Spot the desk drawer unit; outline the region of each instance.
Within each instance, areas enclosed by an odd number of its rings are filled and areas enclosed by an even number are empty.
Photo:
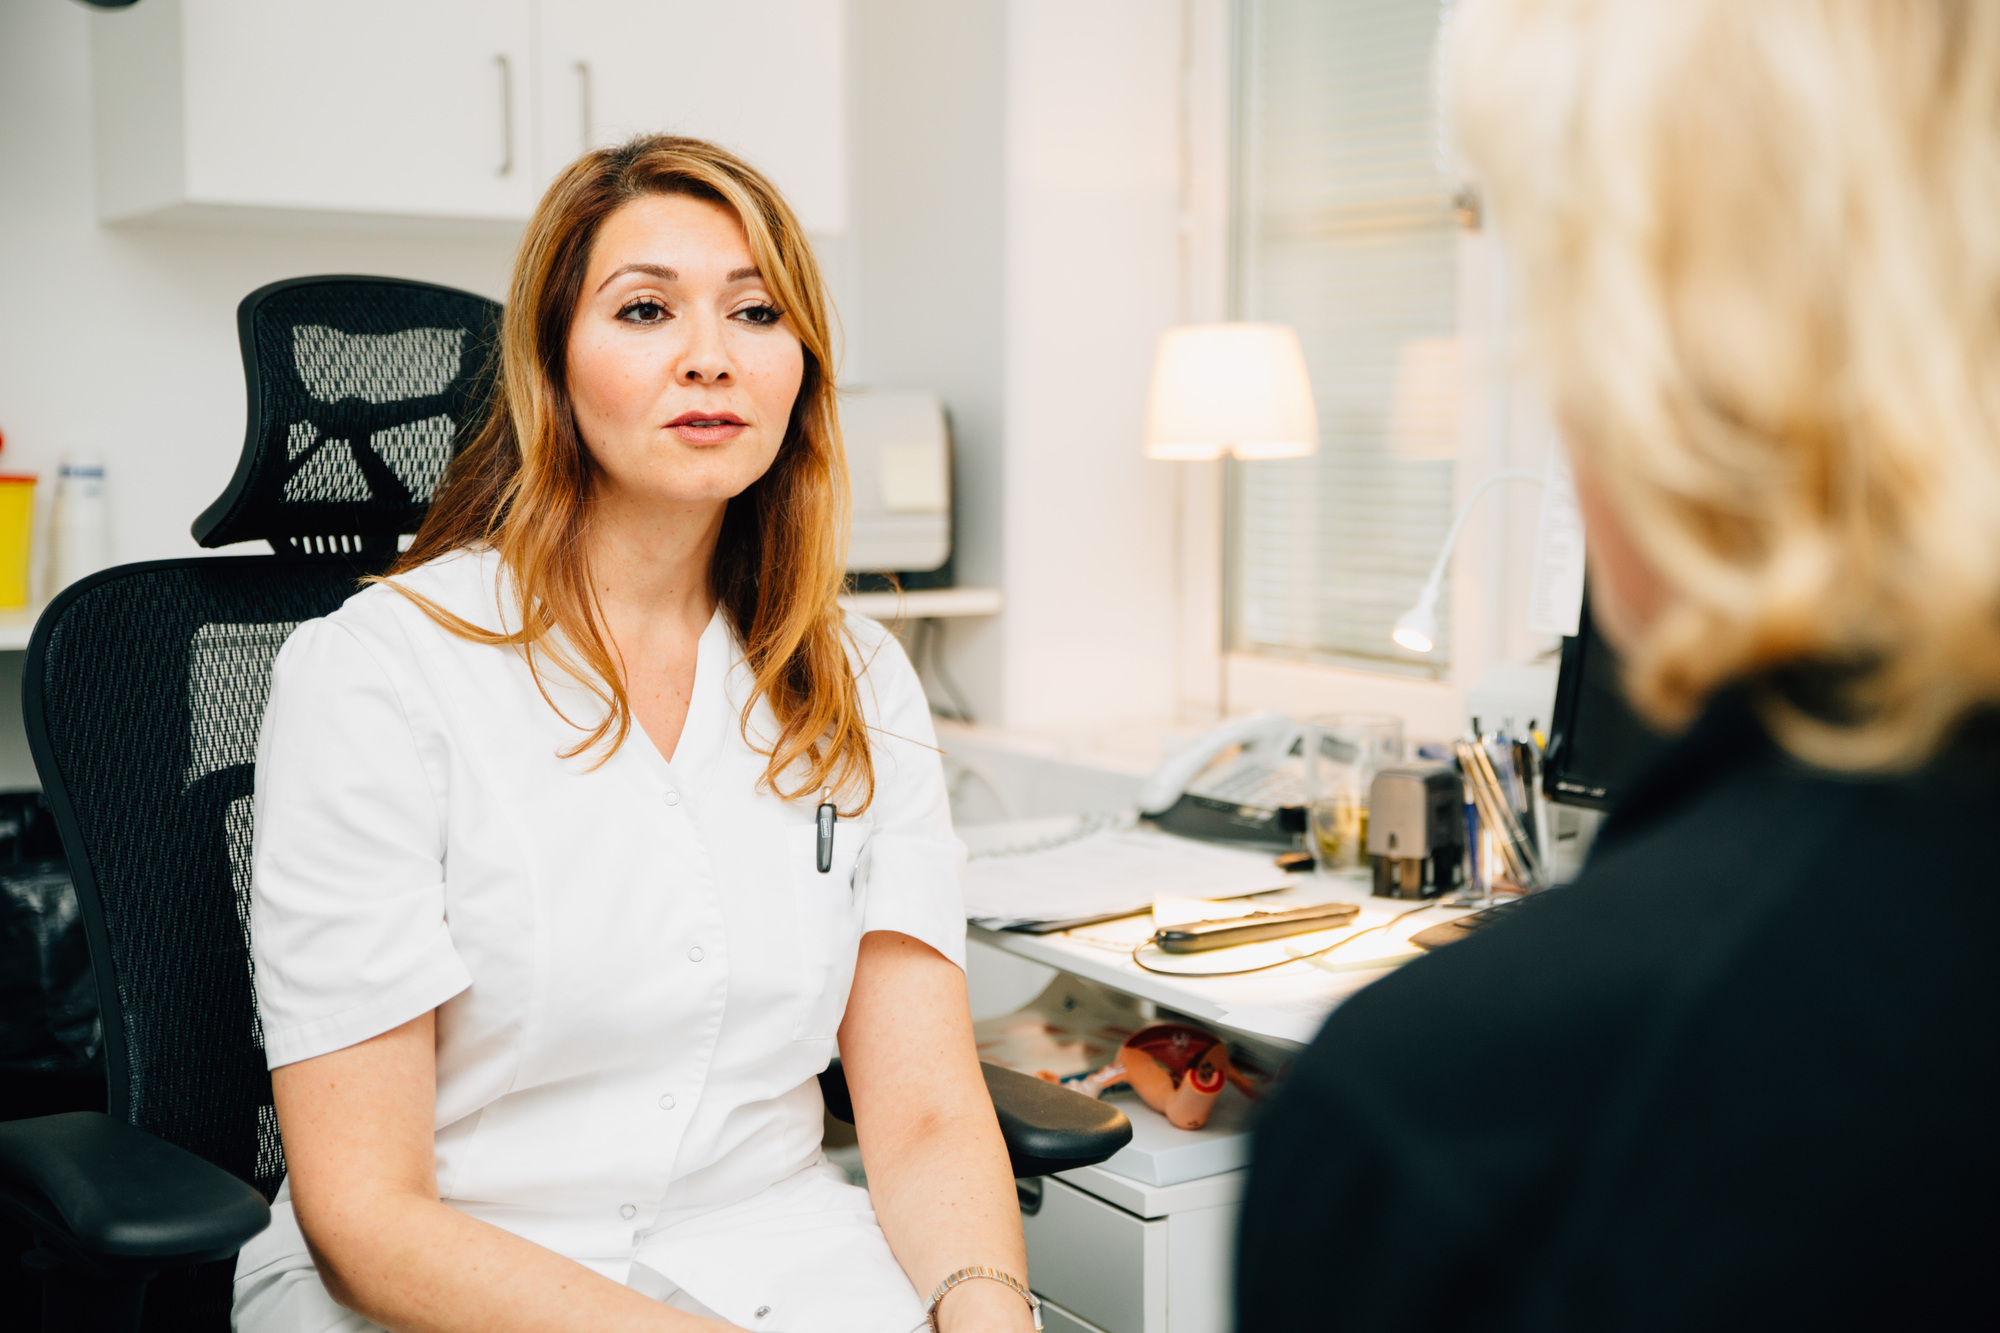
[[[1024,1193],[1023,1224],[1031,1283],[1038,1294],[1106,1333],[1166,1333],[1168,1222],[1165,1218],[1145,1220],[1057,1179],[1043,1178],[1038,1205]]]
[[[1232,1276],[1235,1238],[1244,1170],[1158,1187],[1093,1167],[1063,1173],[1063,1177],[1020,1182],[1030,1281],[1047,1306],[1044,1322],[1059,1333],[1229,1333],[1233,1323]]]
[[[1045,1333],[1106,1333],[1101,1328],[1078,1318],[1046,1298],[1042,1298],[1042,1310]]]

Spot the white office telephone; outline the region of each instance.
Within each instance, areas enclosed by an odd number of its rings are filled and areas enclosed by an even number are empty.
[[[1291,848],[1304,829],[1305,789],[1300,726],[1283,713],[1267,712],[1225,722],[1171,758],[1147,780],[1138,797],[1139,812],[1164,829],[1189,836]]]

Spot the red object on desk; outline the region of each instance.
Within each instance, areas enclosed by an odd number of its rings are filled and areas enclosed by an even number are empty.
[[[1144,1028],[1125,1041],[1113,1062],[1067,1086],[1093,1097],[1121,1084],[1129,1084],[1147,1104],[1181,1129],[1199,1129],[1205,1124],[1226,1081],[1254,1099],[1258,1093],[1249,1079],[1232,1066],[1226,1044],[1211,1032],[1181,1024],[1156,1024]],[[1041,1078],[1060,1083],[1052,1074],[1042,1073]]]

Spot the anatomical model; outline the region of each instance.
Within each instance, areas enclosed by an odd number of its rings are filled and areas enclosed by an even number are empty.
[[[1040,1076],[1094,1097],[1120,1084],[1129,1084],[1144,1102],[1181,1129],[1197,1129],[1205,1125],[1226,1081],[1234,1084],[1250,1098],[1258,1096],[1252,1082],[1232,1066],[1225,1043],[1203,1029],[1177,1024],[1154,1024],[1135,1033],[1122,1044],[1113,1062],[1081,1078],[1065,1081],[1045,1072]]]

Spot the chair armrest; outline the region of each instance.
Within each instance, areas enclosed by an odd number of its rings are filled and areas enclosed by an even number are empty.
[[[0,1124],[0,1210],[34,1230],[44,1244],[90,1271],[135,1276],[229,1257],[270,1223],[270,1208],[258,1190],[191,1152],[99,1112],[72,1112]]]
[[[1134,1132],[1130,1120],[1116,1107],[1063,1086],[990,1063],[981,1064],[1017,1179],[1041,1176],[1103,1162],[1130,1142]]]
[[[1061,1086],[982,1061],[981,1067],[1009,1155],[1013,1173],[1018,1178],[1041,1176],[1102,1162],[1130,1142],[1133,1130],[1129,1119],[1116,1107]],[[838,1119],[852,1124],[854,1114],[842,1064],[837,1058],[819,1078],[828,1110]]]

